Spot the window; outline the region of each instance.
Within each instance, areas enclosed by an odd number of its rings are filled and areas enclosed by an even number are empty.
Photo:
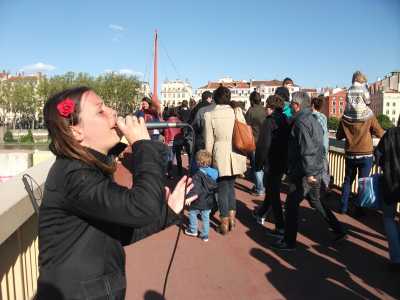
[[[343,100],[343,97],[341,96],[340,95],[339,100]]]
[[[392,123],[396,124],[395,123],[395,118],[392,118]]]
[[[390,106],[390,103],[388,102],[387,101],[386,106]]]
[[[336,99],[335,95],[333,98],[333,101],[337,100]]]
[[[340,106],[343,106],[343,102],[341,100],[339,103]]]
[[[396,103],[394,102],[391,104],[394,106],[396,106]]]
[[[392,115],[396,115],[396,111],[394,109],[392,112]]]
[[[333,115],[334,114],[336,114],[336,109],[334,107],[332,110]]]
[[[341,107],[339,110],[340,114],[344,113],[343,112],[343,109]]]
[[[336,106],[336,102],[334,100],[332,103],[333,106]]]
[[[388,110],[386,110],[386,115],[389,115],[390,113],[390,111]]]

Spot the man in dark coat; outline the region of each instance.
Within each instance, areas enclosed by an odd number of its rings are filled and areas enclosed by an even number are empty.
[[[199,109],[212,103],[212,93],[209,91],[205,91],[202,93],[201,100],[191,111],[190,116],[189,123],[192,123]]]
[[[285,228],[284,237],[271,245],[273,248],[281,250],[294,250],[296,246],[296,239],[298,228],[298,217],[299,205],[305,197],[309,201],[311,206],[322,216],[332,229],[335,234],[335,241],[344,238],[346,234],[342,226],[328,207],[320,201],[321,176],[324,169],[323,129],[315,118],[314,118],[310,109],[310,98],[306,92],[295,92],[292,96],[291,107],[294,113],[293,123],[289,137],[288,150],[288,168],[287,173],[289,180],[289,192],[286,199],[285,222]]]
[[[212,93],[208,91],[204,91],[202,95],[202,99],[195,108],[191,111],[191,123],[193,127],[195,135],[195,140],[194,151],[195,153],[201,149],[205,148],[203,132],[204,128],[204,113],[212,110],[215,106],[212,99]]]
[[[254,90],[249,96],[251,106],[247,112],[245,116],[246,122],[252,129],[252,131],[256,145],[258,140],[261,127],[265,119],[266,113],[265,115],[265,110],[261,103],[261,97],[259,93]],[[262,169],[256,171],[255,164],[255,152],[251,152],[250,157],[251,165],[254,177],[254,183],[253,192],[257,195],[264,195],[265,189],[263,182],[264,173]]]
[[[397,127],[388,129],[381,139],[375,150],[375,156],[377,164],[382,168],[383,173],[383,177],[380,183],[381,194],[383,198],[382,205],[384,226],[388,242],[390,262],[389,268],[394,271],[400,271],[400,241],[399,224],[396,220],[396,210],[397,206],[400,201],[400,116]]]

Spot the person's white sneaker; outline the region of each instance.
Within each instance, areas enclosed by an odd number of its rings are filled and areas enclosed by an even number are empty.
[[[194,233],[187,229],[185,229],[184,232],[186,235],[196,237],[198,236],[198,233],[196,233],[198,232]]]
[[[265,217],[262,217],[258,216],[255,210],[253,210],[252,214],[253,216],[256,220],[258,224],[263,225],[264,225],[265,221]]]

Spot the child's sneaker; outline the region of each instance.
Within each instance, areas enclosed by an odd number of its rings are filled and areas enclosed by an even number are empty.
[[[209,238],[208,240],[208,236],[205,236],[201,237],[202,241],[207,242],[208,242]]]
[[[185,234],[190,236],[197,237],[198,235],[198,233],[196,232],[194,233],[189,230],[190,229],[185,229],[184,232]]]

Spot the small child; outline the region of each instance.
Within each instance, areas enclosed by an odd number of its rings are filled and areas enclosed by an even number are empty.
[[[364,74],[357,70],[353,75],[352,80],[352,86],[348,89],[347,94],[345,110],[344,109],[343,117],[348,120],[357,122],[364,121],[374,116],[373,112],[369,106],[371,103],[370,95],[366,85],[367,83],[367,79]]]
[[[201,214],[201,219],[203,223],[203,228],[201,232],[200,237],[203,241],[207,242],[209,237],[209,229],[210,223],[209,218],[211,210],[214,207],[215,195],[217,188],[218,171],[210,166],[212,161],[212,155],[205,150],[199,150],[196,155],[196,162],[199,168],[193,177],[194,189],[190,192],[198,195],[198,199],[191,204],[189,208],[189,227],[185,230],[185,234],[192,236],[198,236],[197,219],[198,214]]]

